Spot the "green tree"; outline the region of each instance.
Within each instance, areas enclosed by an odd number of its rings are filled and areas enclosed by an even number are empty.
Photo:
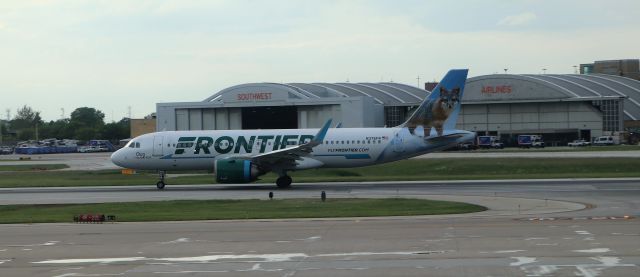
[[[71,127],[69,123],[69,119],[62,119],[55,121],[51,121],[47,123],[44,123],[40,129],[40,137],[45,138],[56,138],[60,139],[69,138],[74,138],[74,131]]]
[[[88,140],[93,139],[100,138],[102,130],[104,126],[104,113],[100,111],[93,108],[86,107],[82,107],[74,110],[71,114],[69,122],[70,127],[74,130],[74,138],[81,140]]]
[[[129,118],[124,118],[118,122],[106,123],[102,131],[103,138],[111,141],[116,142],[122,139],[129,138],[130,136],[130,122]]]
[[[17,136],[18,140],[24,141],[27,140],[31,140],[35,139],[35,130],[33,129],[26,128],[21,130],[20,129],[17,133]]]
[[[94,108],[85,107],[81,107],[74,110],[71,114],[70,119],[70,123],[77,126],[82,127],[88,127],[95,128],[100,127],[104,125],[104,117],[105,117],[104,113]]]
[[[36,126],[40,127],[43,123],[42,118],[41,120],[40,112],[34,111],[30,106],[24,105],[23,107],[18,109],[16,115],[10,122],[10,128],[18,133],[18,139],[24,140],[35,139],[35,130]]]
[[[76,129],[74,133],[75,135],[75,139],[86,141],[99,137],[99,134],[96,129],[87,127],[81,127],[83,128]]]

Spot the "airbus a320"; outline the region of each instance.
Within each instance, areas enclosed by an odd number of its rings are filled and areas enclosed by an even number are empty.
[[[170,131],[157,132],[139,136],[131,140],[126,146],[112,154],[111,161],[121,167],[140,170],[158,170],[159,180],[156,185],[159,190],[165,188],[165,171],[194,170],[214,170],[217,183],[248,183],[253,182],[266,173],[273,172],[278,175],[276,185],[281,188],[291,187],[292,180],[288,172],[317,168],[336,168],[359,167],[392,162],[450,148],[475,138],[475,132],[455,129],[468,69],[449,70],[442,80],[403,124],[390,128],[331,128],[331,118],[319,129],[226,130]]]

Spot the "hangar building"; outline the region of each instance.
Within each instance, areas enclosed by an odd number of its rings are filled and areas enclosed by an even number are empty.
[[[497,135],[506,143],[514,143],[518,134],[542,134],[548,145],[563,145],[576,138],[590,139],[603,135],[615,135],[624,130],[625,121],[637,123],[640,118],[640,81],[618,76],[599,74],[589,74],[537,75],[495,74],[474,77],[467,80],[461,113],[458,122],[458,128],[478,132],[478,134]],[[402,123],[412,108],[420,104],[429,91],[412,86],[396,83],[251,83],[232,86],[198,102],[157,103],[157,130],[255,129],[292,128],[318,128],[329,118],[342,123],[343,127],[372,127],[395,126]]]
[[[461,115],[458,122],[458,128],[475,131],[479,134],[496,135],[509,144],[514,144],[518,134],[542,134],[548,145],[564,145],[573,139],[582,138],[587,140],[604,135],[617,135],[624,130],[624,121],[634,122],[640,119],[640,81],[618,76],[601,74],[580,75],[576,74],[550,75],[528,75],[496,74],[469,78],[466,84]]]
[[[158,130],[242,129],[313,128],[318,128],[331,117],[335,122],[341,122],[343,127],[374,127],[395,126],[403,122],[407,109],[419,104],[428,95],[428,91],[411,86],[397,83],[251,83],[234,86],[223,90],[199,102],[173,103],[158,103],[157,110]]]

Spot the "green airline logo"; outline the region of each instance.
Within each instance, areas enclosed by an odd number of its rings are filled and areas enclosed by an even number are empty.
[[[261,136],[253,136],[247,137],[243,136],[239,136],[235,138],[228,136],[221,136],[214,140],[212,137],[180,137],[176,146],[175,155],[180,155],[185,154],[186,150],[193,148],[193,154],[212,154],[213,151],[220,154],[237,153],[244,151],[244,153],[252,153],[256,147],[259,153],[263,153],[270,147],[269,151],[272,151],[284,148],[289,145],[298,145],[307,143],[313,139],[314,135],[263,135]]]

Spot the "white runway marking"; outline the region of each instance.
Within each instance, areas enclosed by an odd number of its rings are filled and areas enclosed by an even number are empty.
[[[512,257],[510,258],[515,259],[518,261],[510,263],[510,266],[519,266],[531,263],[535,263],[536,262],[536,258],[534,257]]]
[[[106,274],[92,274],[74,273],[66,273],[68,274],[64,274],[55,276],[53,277],[90,277],[109,276],[121,276],[125,275],[124,273]]]
[[[299,241],[309,242],[313,242],[321,239],[323,237],[319,236],[315,236],[311,237],[303,239],[296,239]]]
[[[578,250],[574,250],[571,252],[584,253],[604,253],[612,251],[609,249],[611,248],[593,248],[595,249]]]
[[[562,269],[566,269],[571,270],[571,268],[575,269],[574,276],[593,277],[601,276],[603,270],[616,267],[636,267],[635,264],[620,264],[620,258],[616,257],[592,257],[591,259],[600,263],[594,264],[577,264],[555,265],[528,265],[520,266],[520,269],[525,272],[527,276],[555,276],[556,272]]]
[[[55,245],[61,241],[46,241],[48,242],[38,244],[34,244],[20,245],[7,245],[10,247],[27,247],[44,246],[51,246]]]
[[[125,262],[142,261],[148,259],[144,257],[125,257],[123,258],[107,258],[85,259],[74,259],[52,260],[48,260],[36,262],[31,262],[37,264],[64,264],[87,263],[108,263]]]
[[[10,262],[12,260],[0,260],[0,264],[3,264],[7,262]]]
[[[576,231],[574,232],[580,235],[593,235],[587,231],[581,230],[580,231]]]
[[[168,244],[185,243],[190,242],[192,241],[188,238],[179,238],[173,241],[163,242],[160,243],[163,244]]]
[[[525,250],[500,250],[496,251],[491,251],[487,252],[483,251],[478,253],[487,254],[491,253],[494,254],[513,253],[522,252],[527,251]]]
[[[81,259],[71,259],[49,260],[31,262],[35,264],[69,264],[92,263],[107,264],[111,263],[144,261],[155,262],[192,262],[190,263],[199,262],[203,263],[224,260],[249,260],[251,261],[260,260],[264,262],[284,262],[291,261],[295,259],[301,259],[319,257],[333,257],[356,256],[391,255],[407,255],[436,254],[450,252],[450,250],[441,251],[401,252],[363,252],[341,253],[333,253],[313,255],[308,255],[304,253],[292,253],[266,254],[214,255],[189,257],[159,258],[137,257],[103,258]],[[515,250],[518,251],[525,251],[523,250]]]
[[[171,272],[152,272],[155,274],[189,274],[206,273],[229,273],[229,271],[173,271]]]

